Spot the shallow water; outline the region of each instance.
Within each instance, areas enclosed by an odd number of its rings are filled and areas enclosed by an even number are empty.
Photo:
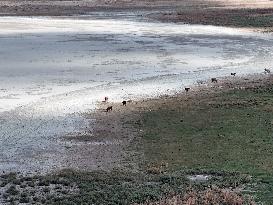
[[[57,138],[67,133],[84,131],[89,122],[79,114],[96,108],[96,103],[108,95],[111,101],[121,101],[125,99],[136,99],[157,96],[164,93],[172,94],[187,85],[194,84],[197,80],[201,80],[228,75],[233,71],[240,75],[261,72],[272,65],[273,43],[273,36],[241,31],[236,29],[208,26],[175,24],[154,22],[147,22],[131,13],[127,21],[124,14],[115,16],[107,15],[107,18],[101,18],[102,14],[79,17],[52,18],[46,17],[0,17],[0,24],[0,160],[0,170],[34,170],[45,171],[62,167],[64,158],[64,146]]]

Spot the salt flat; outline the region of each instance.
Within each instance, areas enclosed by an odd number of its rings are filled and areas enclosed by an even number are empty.
[[[131,12],[129,20],[109,16],[105,18],[96,18],[96,15],[80,17],[0,17],[0,160],[0,170],[45,171],[66,167],[65,142],[61,141],[59,137],[72,132],[84,132],[90,121],[84,118],[81,113],[96,109],[96,103],[102,100],[104,96],[109,96],[110,100],[117,102],[126,99],[137,99],[158,96],[165,93],[172,94],[199,80],[204,80],[214,77],[230,75],[230,72],[236,72],[240,75],[261,72],[272,65],[273,43],[273,37],[269,34],[261,34],[229,28],[197,25],[184,25],[144,21],[138,18],[134,19]]]

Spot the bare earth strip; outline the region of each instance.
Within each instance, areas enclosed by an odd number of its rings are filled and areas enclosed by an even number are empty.
[[[134,124],[124,124],[124,120],[134,122],[135,119],[139,117],[140,112],[133,112],[138,110],[137,103],[132,103],[132,107],[128,109],[116,103],[114,112],[106,112],[104,108],[110,104],[102,103],[101,108],[94,112],[84,114],[86,118],[95,119],[95,128],[92,124],[92,129],[86,132],[86,134],[82,135],[73,134],[63,137],[63,141],[68,144],[66,153],[67,159],[67,168],[77,168],[80,170],[112,170],[116,168],[120,168],[134,170],[139,170],[139,164],[137,160],[140,153],[135,153],[127,148],[135,143],[139,132],[135,127]]]
[[[141,9],[165,9],[170,8],[174,9],[185,8],[241,8],[273,8],[273,2],[269,0],[264,0],[260,1],[254,0],[250,0],[244,1],[240,0],[231,0],[227,1],[219,0],[140,0],[136,1],[132,0],[81,0],[78,1],[72,0],[63,1],[59,0],[53,0],[51,1],[47,0],[43,1],[35,0],[34,1],[28,0],[23,1],[17,0],[0,0],[0,15],[22,15],[26,16],[36,15],[55,16],[77,14],[84,14],[92,11],[96,11],[101,10],[108,11],[114,9],[130,9],[136,10]]]

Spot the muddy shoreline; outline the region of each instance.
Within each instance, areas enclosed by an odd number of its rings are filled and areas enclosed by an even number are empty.
[[[141,203],[151,198],[146,194],[159,189],[164,185],[170,187],[175,193],[186,192],[188,186],[196,188],[196,195],[202,194],[201,186],[194,187],[194,182],[188,180],[188,176],[201,176],[197,174],[208,174],[214,179],[203,182],[203,188],[212,186],[219,190],[215,183],[219,180],[218,185],[226,192],[228,190],[231,196],[244,196],[255,204],[252,200],[259,201],[255,196],[256,190],[263,190],[262,186],[256,177],[251,175],[244,168],[242,172],[222,172],[221,168],[210,171],[199,169],[183,169],[175,172],[169,167],[165,167],[163,173],[157,166],[160,161],[148,161],[143,152],[143,132],[142,127],[147,123],[144,116],[150,113],[153,115],[164,110],[172,112],[173,117],[177,115],[176,110],[182,108],[187,110],[204,103],[216,109],[222,106],[231,106],[229,112],[237,111],[240,106],[251,106],[261,103],[258,99],[251,99],[235,98],[225,102],[221,96],[226,93],[242,93],[250,91],[256,93],[256,97],[263,96],[263,88],[267,89],[266,96],[272,91],[272,74],[256,74],[242,76],[219,78],[217,84],[207,81],[195,86],[191,86],[188,92],[183,90],[174,95],[163,95],[157,98],[129,102],[124,106],[120,103],[112,103],[110,98],[108,103],[101,102],[96,112],[85,113],[85,117],[96,118],[96,126],[90,131],[94,135],[76,136],[65,136],[62,140],[83,142],[86,147],[79,147],[78,151],[71,152],[74,156],[74,163],[79,165],[78,169],[60,171],[43,176],[37,176],[25,177],[14,173],[1,175],[2,187],[1,192],[4,198],[0,202],[17,201],[28,203],[33,201],[50,204],[56,204],[61,201],[65,204],[87,202],[106,204],[116,200],[115,195],[123,196],[118,199],[125,204],[131,204],[127,200]],[[152,201],[167,197],[169,193],[158,191]],[[178,115],[178,126],[182,126],[183,116]],[[113,112],[104,111],[107,106],[113,106]],[[242,191],[248,190],[254,182],[256,186],[242,195]],[[148,170],[147,163],[153,166],[153,174]],[[95,193],[108,193],[107,197],[101,197]],[[173,177],[179,184],[167,180]],[[95,162],[98,167],[89,167]],[[92,149],[95,144],[99,148],[96,150]],[[137,198],[135,193],[144,194]],[[183,158],[183,155],[178,155],[177,158]],[[123,202],[124,195],[127,202]],[[96,157],[98,161],[92,161]],[[73,150],[73,146],[68,149]],[[166,127],[170,126],[167,122]],[[84,166],[84,162],[88,167]]]
[[[219,78],[217,83],[211,83],[210,80],[194,86],[190,86],[190,89],[187,93],[184,89],[174,95],[163,95],[157,98],[145,99],[138,101],[127,102],[127,106],[123,106],[122,103],[112,103],[110,98],[108,103],[103,102],[98,105],[100,107],[93,113],[85,113],[86,117],[90,117],[94,118],[96,122],[93,131],[92,129],[93,136],[74,136],[69,139],[87,142],[101,142],[100,156],[95,158],[107,163],[98,165],[98,170],[107,170],[115,168],[119,168],[133,170],[142,170],[147,165],[142,150],[142,146],[141,142],[143,133],[142,126],[144,114],[150,112],[163,109],[175,110],[177,107],[177,102],[181,104],[178,106],[188,106],[204,99],[208,99],[218,94],[222,94],[234,90],[244,90],[268,86],[272,85],[272,75],[260,74],[253,75],[248,75],[237,77],[229,77]],[[81,156],[87,156],[84,151],[78,150],[78,155],[77,163],[81,164]],[[113,106],[113,111],[107,112],[106,111],[107,106]],[[90,164],[90,160],[85,160],[83,164],[87,165]],[[92,159],[94,154],[95,153],[90,154],[86,159]],[[84,149],[88,150],[88,144]],[[107,154],[112,152],[112,155]],[[114,142],[120,142],[117,144]]]
[[[242,28],[258,32],[272,32],[273,28],[273,4],[271,1],[265,0],[259,3],[252,1],[245,2],[243,1],[229,1],[215,0],[205,1],[197,0],[191,1],[187,0],[177,1],[179,0],[165,1],[153,1],[145,0],[134,2],[135,1],[122,0],[86,1],[82,0],[78,1],[23,1],[12,1],[0,1],[0,16],[56,16],[63,17],[67,16],[88,15],[98,12],[129,12],[134,13],[143,12],[138,15],[143,16],[146,21],[155,21],[177,23],[223,26],[238,28]]]
[[[7,37],[1,39],[1,52],[6,57],[2,63],[3,76],[1,93],[3,97],[1,105],[2,112],[5,108],[8,113],[2,114],[1,136],[9,136],[1,139],[4,146],[1,146],[3,167],[6,171],[11,163],[13,170],[46,170],[62,168],[68,155],[72,160],[72,165],[67,162],[72,169],[74,162],[80,170],[80,157],[88,167],[96,169],[99,165],[108,169],[107,160],[103,160],[103,155],[98,153],[105,147],[99,142],[95,141],[85,146],[84,142],[65,145],[58,141],[59,137],[71,132],[77,134],[85,131],[87,121],[77,114],[96,108],[95,104],[106,95],[113,101],[120,102],[125,98],[135,99],[156,96],[167,93],[171,94],[182,87],[194,84],[197,80],[201,80],[228,75],[234,71],[239,75],[260,72],[271,64],[271,57],[273,41],[266,35],[239,31],[234,29],[203,26],[194,26],[156,23],[132,21],[124,21],[117,19],[101,19],[97,20],[92,18],[86,20],[53,18],[29,18],[12,17],[1,19],[2,31]],[[86,154],[78,157],[73,152],[71,146],[75,146],[75,152],[81,151],[81,146],[86,147]],[[12,106],[18,102],[25,105],[13,111]],[[21,48],[29,48],[22,52],[18,52],[17,45]],[[116,141],[110,145],[119,149]],[[92,152],[96,153],[93,158],[88,159]],[[23,35],[27,31],[35,35]],[[110,150],[105,156],[112,156]],[[80,30],[84,33],[73,35]],[[17,161],[24,162],[17,166]],[[13,76],[11,82],[9,72]],[[123,160],[118,155],[117,160]],[[12,58],[16,53],[17,59]],[[121,30],[126,33],[120,35]],[[36,32],[43,33],[37,36]],[[10,36],[9,32],[16,34]],[[33,70],[37,75],[32,75]],[[27,86],[23,89],[25,82]],[[112,164],[108,163],[110,169]]]
[[[261,2],[251,1],[246,2],[242,1],[238,1],[206,0],[208,1],[196,0],[191,1],[189,0],[154,1],[144,0],[138,1],[120,0],[86,1],[82,0],[78,1],[60,1],[56,0],[52,1],[14,1],[10,0],[6,1],[0,0],[0,16],[60,16],[83,15],[87,15],[93,12],[118,12],[122,11],[127,12],[148,11],[157,13],[150,15],[151,19],[156,19],[161,21],[174,22],[179,22],[195,24],[226,26],[234,26],[234,22],[227,20],[235,16],[239,18],[245,18],[246,15],[251,16],[267,15],[272,14],[273,4],[271,1],[265,0]]]

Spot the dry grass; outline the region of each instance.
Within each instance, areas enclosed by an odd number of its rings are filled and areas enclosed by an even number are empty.
[[[145,170],[150,174],[160,174],[164,173],[167,169],[168,167],[168,163],[163,161],[161,163],[153,164],[148,165],[147,169]]]
[[[218,4],[219,6],[233,8],[272,8],[273,6],[273,2],[269,0],[210,0],[210,2],[214,2]]]
[[[214,187],[201,192],[191,191],[187,192],[184,196],[179,195],[175,195],[170,197],[164,198],[159,201],[153,202],[147,202],[140,205],[202,205],[217,205],[221,204],[228,205],[244,205],[246,204],[251,205],[255,205],[256,203],[249,197],[242,196],[238,191],[236,191],[229,189],[222,189],[215,187]]]

